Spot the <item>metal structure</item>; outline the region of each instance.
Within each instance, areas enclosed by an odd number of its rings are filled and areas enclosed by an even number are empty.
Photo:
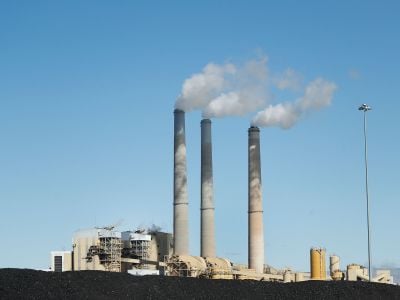
[[[200,237],[201,245],[201,257],[216,257],[215,246],[214,211],[213,188],[213,179],[212,156],[211,119],[203,119],[201,122],[201,239]]]
[[[248,264],[249,268],[254,270],[259,273],[263,273],[264,267],[264,245],[263,222],[262,192],[261,185],[261,172],[260,149],[260,131],[258,127],[251,126],[248,131]]]
[[[366,104],[362,104],[358,109],[364,112],[364,150],[365,172],[365,186],[367,210],[367,224],[368,246],[368,272],[369,280],[370,282],[372,278],[371,267],[371,259],[370,238],[370,226],[369,207],[369,203],[368,182],[368,173],[367,152],[367,112],[372,109],[371,107]]]
[[[121,238],[116,236],[114,231],[108,231],[111,233],[104,236],[99,236],[99,240],[100,242],[99,247],[100,253],[99,258],[101,264],[104,264],[106,271],[115,272],[121,272],[121,248],[122,250]]]
[[[188,225],[188,201],[187,188],[186,153],[185,128],[185,113],[183,110],[175,109],[174,114],[174,203],[174,218],[173,226],[174,248],[174,254],[181,255],[185,255],[189,254],[189,242],[188,238],[189,234]]]
[[[106,226],[108,227],[97,228],[91,231],[97,235],[93,237],[88,236],[83,238],[77,239],[77,243],[82,245],[83,248],[88,247],[85,259],[87,263],[78,270],[92,269],[97,270],[102,270],[113,272],[121,272],[121,255],[122,245],[120,232],[113,231],[114,226]],[[88,232],[90,236],[90,231],[88,231]]]
[[[151,236],[147,234],[144,234],[141,232],[136,231],[136,232],[130,235],[129,238],[128,242],[129,246],[129,256],[140,260],[141,261],[149,261],[150,257],[150,248]],[[139,269],[145,269],[149,266],[145,263],[140,263],[140,264],[135,267]],[[126,248],[123,249],[126,250]]]

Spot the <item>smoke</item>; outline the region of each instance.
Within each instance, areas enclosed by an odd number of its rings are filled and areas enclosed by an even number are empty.
[[[291,103],[282,103],[275,105],[270,105],[262,111],[258,112],[252,121],[252,125],[255,126],[265,127],[272,126],[278,126],[284,129],[287,129],[293,126],[297,121],[301,113],[296,105]]]
[[[153,234],[161,231],[162,229],[162,227],[155,224],[152,224],[151,226],[147,228],[147,231],[149,234]]]
[[[302,81],[303,79],[301,74],[290,68],[287,68],[282,74],[278,74],[278,75],[274,77],[273,82],[276,87],[281,90],[288,90],[297,91],[301,90],[302,85]]]
[[[329,106],[332,101],[333,95],[337,87],[334,83],[321,78],[317,78],[304,87],[302,74],[288,67],[284,72],[271,75],[267,66],[268,58],[264,55],[256,59],[250,60],[241,65],[230,63],[220,64],[210,63],[205,66],[201,72],[192,75],[184,81],[181,92],[175,104],[175,108],[188,112],[195,110],[201,110],[204,118],[215,118],[229,116],[244,116],[258,111],[252,121],[252,125],[261,127],[276,126],[287,129],[293,126],[306,115],[313,111]],[[271,87],[275,87],[278,93],[292,92],[297,93],[303,91],[303,96],[292,102],[281,102],[273,105],[270,100],[272,99]],[[275,99],[280,95],[274,95]]]
[[[305,90],[304,95],[293,103],[282,103],[274,105],[270,105],[266,108],[256,114],[252,121],[252,125],[264,127],[278,126],[284,129],[287,129],[293,126],[296,122],[307,114],[312,111],[318,110],[331,104],[334,92],[337,88],[333,82],[327,81],[321,78],[318,78],[308,84]]]
[[[193,75],[184,81],[181,93],[175,104],[175,108],[181,109],[187,112],[199,109],[203,111],[203,117],[210,118],[214,117],[237,116],[242,116],[255,111],[265,106],[267,99],[268,72],[267,67],[267,59],[264,55],[262,58],[248,61],[242,65],[236,65],[229,63],[221,65],[210,63],[203,68],[202,72]]]

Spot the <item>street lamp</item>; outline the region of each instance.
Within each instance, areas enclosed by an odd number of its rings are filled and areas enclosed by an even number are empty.
[[[370,227],[369,208],[369,204],[368,183],[368,174],[367,153],[367,142],[366,121],[366,116],[367,111],[371,110],[371,107],[366,104],[363,104],[357,109],[364,112],[364,143],[365,165],[365,189],[366,193],[367,211],[367,221],[368,243],[368,267],[369,281],[370,283],[372,278],[371,275],[371,268],[370,237]]]

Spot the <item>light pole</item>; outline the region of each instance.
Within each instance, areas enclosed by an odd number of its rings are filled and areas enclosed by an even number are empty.
[[[365,165],[365,182],[367,209],[367,221],[368,243],[368,269],[369,281],[370,283],[372,279],[371,275],[371,260],[370,241],[370,227],[369,208],[369,204],[368,183],[368,174],[367,153],[367,141],[366,120],[367,111],[371,110],[371,107],[366,104],[362,104],[358,109],[364,112],[364,143]]]

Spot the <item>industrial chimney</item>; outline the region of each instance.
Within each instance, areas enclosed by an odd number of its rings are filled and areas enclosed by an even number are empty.
[[[254,269],[259,273],[263,273],[264,269],[264,247],[263,224],[262,192],[261,185],[261,172],[260,149],[260,132],[259,127],[251,126],[248,131],[248,262],[249,268]]]
[[[215,243],[214,220],[213,182],[212,155],[211,123],[211,119],[203,119],[201,122],[201,257],[215,257]]]
[[[179,255],[189,255],[188,227],[188,204],[187,185],[186,162],[186,153],[185,130],[185,113],[183,110],[175,109],[174,112],[174,221],[173,227],[174,249],[174,254]]]

